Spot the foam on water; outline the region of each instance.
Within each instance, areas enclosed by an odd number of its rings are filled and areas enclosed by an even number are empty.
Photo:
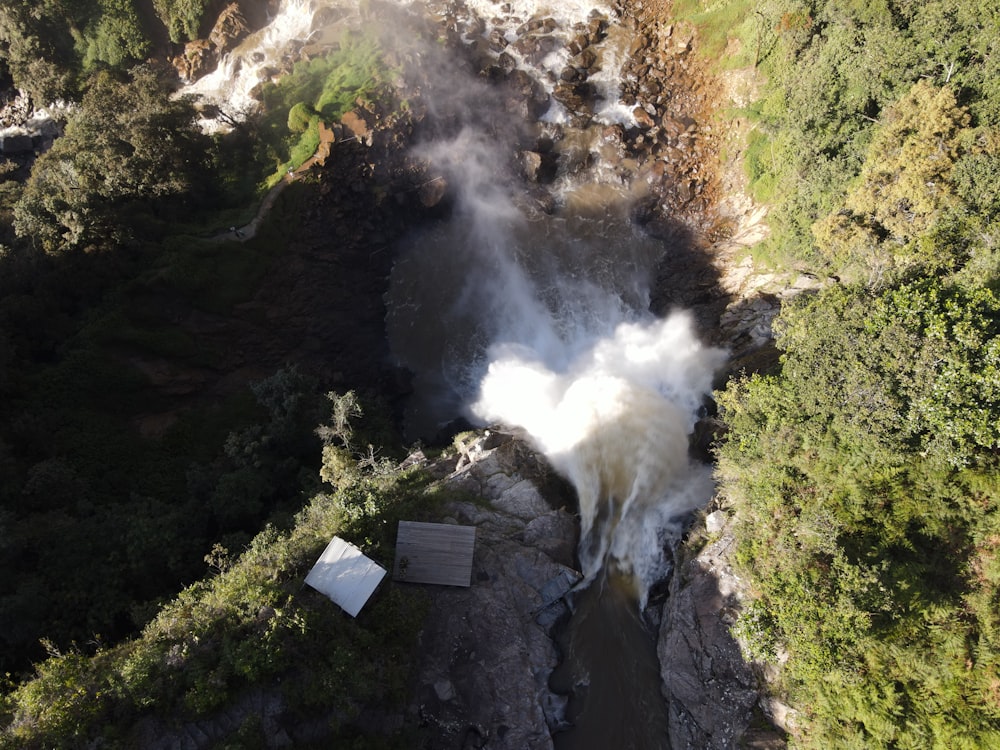
[[[722,364],[724,352],[700,345],[688,315],[678,313],[666,319],[619,323],[611,336],[595,336],[590,346],[562,368],[557,363],[565,359],[562,351],[544,351],[520,345],[498,344],[490,348],[490,363],[471,411],[485,423],[498,422],[522,426],[559,471],[572,482],[579,497],[582,534],[580,556],[586,578],[590,581],[608,562],[636,578],[642,598],[667,569],[664,547],[668,537],[677,534],[682,515],[707,502],[712,489],[709,471],[688,459],[688,440],[699,406],[711,390],[713,372]]]
[[[426,285],[422,291],[406,292],[397,284],[389,296],[390,308],[402,303],[403,316],[389,321],[390,329],[418,314],[424,326],[443,325],[428,339],[452,341],[451,354],[422,361],[418,369],[440,368],[439,375],[474,422],[485,425],[496,423],[521,426],[558,471],[573,483],[579,497],[582,533],[580,557],[588,581],[609,563],[636,580],[641,599],[669,569],[664,547],[680,530],[682,516],[709,499],[712,488],[709,470],[688,458],[689,436],[726,353],[700,344],[691,317],[681,312],[659,320],[646,311],[651,268],[658,256],[627,228],[627,220],[604,219],[579,226],[549,218],[530,221],[517,209],[493,141],[471,129],[451,141],[426,147],[420,154],[442,170],[455,190],[457,205],[447,229],[406,252],[400,273],[412,279],[414,271],[405,261],[418,257]],[[393,349],[425,356],[428,341],[416,340],[409,329],[396,334]],[[556,236],[584,229],[576,238]],[[448,282],[457,284],[450,296]]]

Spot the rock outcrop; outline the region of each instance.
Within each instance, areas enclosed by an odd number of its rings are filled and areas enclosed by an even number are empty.
[[[739,583],[727,561],[734,539],[728,529],[709,541],[694,559],[678,565],[670,589],[657,646],[669,710],[671,743],[673,747],[696,747],[711,750],[732,748],[750,723],[753,707],[758,699],[755,677],[743,658],[738,645],[729,632],[740,597]]]
[[[730,632],[746,592],[730,563],[735,543],[731,520],[724,512],[717,510],[698,523],[697,535],[706,541],[693,558],[686,560],[678,553],[668,599],[663,607],[657,650],[661,666],[664,695],[668,703],[670,743],[673,748],[697,748],[707,750],[727,750],[738,747],[752,747],[760,750],[785,747],[784,737],[779,730],[767,727],[767,721],[753,721],[761,716],[761,694],[759,677],[744,658],[740,646]]]
[[[208,38],[219,55],[231,50],[251,32],[250,27],[239,3],[234,2],[226,6],[220,14]]]
[[[566,697],[553,693],[548,683],[559,662],[553,630],[570,615],[564,598],[581,578],[573,563],[579,522],[564,506],[573,502],[572,492],[528,445],[511,434],[488,432],[467,437],[459,456],[429,466],[449,491],[468,494],[468,500],[452,501],[447,508],[448,520],[478,527],[472,587],[432,589],[432,609],[422,636],[418,685],[411,713],[431,736],[433,747],[552,748],[552,733],[566,728]],[[697,520],[695,534],[705,542],[694,557],[684,560],[684,548],[678,549],[667,601],[659,606],[657,652],[669,715],[669,741],[672,748],[776,750],[785,746],[784,733],[767,725],[774,708],[761,693],[759,678],[729,631],[746,593],[730,562],[735,542],[730,518],[721,510]]]
[[[209,40],[194,40],[185,45],[183,51],[172,60],[173,64],[182,80],[191,82],[214,70],[218,62],[218,57],[212,44]]]
[[[576,539],[576,518],[563,505],[572,498],[566,487],[524,441],[511,434],[490,431],[468,435],[459,445],[459,454],[429,462],[419,452],[407,459],[406,465],[420,464],[438,478],[437,487],[455,499],[445,505],[443,521],[476,526],[477,532],[471,587],[422,586],[430,598],[430,610],[422,632],[412,703],[403,709],[370,705],[356,721],[358,728],[374,735],[409,727],[425,748],[490,748],[494,750],[551,750],[553,731],[563,726],[566,698],[550,691],[548,680],[559,659],[551,631],[569,614],[564,598],[580,578],[572,565]],[[229,738],[249,719],[258,720],[267,747],[321,746],[329,739],[330,717],[293,715],[279,685],[254,687],[214,716],[195,722],[168,723],[150,715],[133,729],[134,746],[158,750],[210,748]],[[396,582],[382,585],[419,586]]]
[[[431,611],[421,637],[421,660],[414,710],[433,738],[432,747],[480,747],[540,750],[553,747],[551,733],[564,725],[566,698],[550,691],[548,681],[559,660],[551,630],[569,612],[563,598],[581,578],[573,566],[577,525],[575,516],[565,509],[566,489],[542,460],[520,440],[504,433],[488,432],[471,440],[458,459],[431,467],[435,471],[450,471],[443,481],[450,491],[467,494],[468,500],[449,503],[449,519],[478,528],[471,587],[433,590]]]
[[[223,8],[207,38],[190,41],[184,46],[183,51],[170,61],[183,81],[191,82],[215,70],[222,55],[237,46],[252,30],[243,10],[238,2],[233,2]]]

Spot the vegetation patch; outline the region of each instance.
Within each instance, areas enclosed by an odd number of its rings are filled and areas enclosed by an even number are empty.
[[[737,516],[737,562],[753,594],[734,629],[752,657],[780,668],[773,689],[799,712],[792,743],[802,747],[991,747],[1000,743],[1000,708],[995,689],[1000,653],[993,542],[999,514],[1000,398],[1000,271],[996,251],[1000,218],[993,191],[983,190],[1000,165],[994,142],[1000,120],[995,71],[1000,12],[949,2],[867,4],[778,0],[750,2],[676,2],[674,11],[697,26],[705,53],[739,52],[721,65],[752,64],[758,69],[762,97],[739,114],[754,121],[744,160],[754,197],[770,204],[771,238],[753,250],[755,259],[823,275],[838,283],[784,307],[775,324],[782,365],[778,374],[735,379],[717,396],[727,431],[717,447],[719,487]]]
[[[85,740],[126,744],[137,740],[131,733],[143,718],[170,724],[207,719],[251,688],[268,691],[291,713],[330,722],[332,741],[358,738],[350,723],[364,707],[398,708],[405,699],[415,639],[427,605],[421,592],[385,584],[355,621],[323,596],[303,586],[303,578],[333,535],[341,535],[388,568],[392,565],[397,520],[428,518],[437,506],[423,474],[396,471],[394,462],[377,459],[371,451],[352,453],[352,437],[365,439],[368,429],[353,394],[330,394],[331,417],[321,432],[328,448],[322,473],[326,481],[295,515],[287,531],[270,525],[236,555],[218,543],[205,558],[212,573],[183,591],[147,624],[138,638],[88,655],[77,649],[61,650],[50,643],[48,657],[36,665],[36,675],[7,693],[2,704],[5,729],[0,737],[0,748],[68,747]],[[288,388],[295,376],[287,373],[259,385],[256,396],[273,416],[288,418],[301,407],[301,396]],[[234,462],[245,456],[256,466],[266,455],[261,433],[252,429],[229,438]],[[389,734],[371,741],[381,746],[392,746]]]
[[[383,61],[382,50],[373,31],[365,32],[345,32],[337,49],[324,56],[296,63],[292,71],[275,82],[265,84],[260,95],[265,113],[259,125],[261,137],[266,150],[269,171],[275,170],[267,180],[271,184],[289,169],[296,169],[313,155],[320,142],[319,122],[335,123],[360,100],[364,101],[376,97],[388,79],[389,71]]]

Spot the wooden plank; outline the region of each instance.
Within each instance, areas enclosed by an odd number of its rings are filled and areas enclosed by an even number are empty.
[[[446,524],[404,521],[400,521],[397,530],[396,556],[393,575],[395,580],[409,582],[468,587],[471,583],[472,566],[475,543],[475,527]]]

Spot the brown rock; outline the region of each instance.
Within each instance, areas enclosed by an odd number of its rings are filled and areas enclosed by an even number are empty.
[[[233,48],[250,33],[250,28],[239,4],[234,2],[224,8],[209,35],[209,40],[217,49],[218,55]]]
[[[655,126],[655,122],[652,116],[642,107],[635,107],[632,114],[638,126],[643,129],[649,129]]]
[[[599,18],[593,18],[588,25],[588,31],[592,40],[599,41],[605,37],[608,26],[608,24],[606,20]]]
[[[605,127],[601,133],[602,138],[605,142],[615,144],[620,144],[624,141],[625,135],[624,128],[619,124],[613,124]]]
[[[443,199],[447,191],[448,186],[446,181],[442,176],[428,181],[420,185],[418,193],[421,204],[428,208],[438,205]]]
[[[533,151],[522,151],[520,154],[520,159],[523,171],[527,179],[532,182],[538,182],[543,161],[543,157],[540,153]]]
[[[501,52],[509,45],[502,31],[495,29],[489,34],[489,44],[491,49],[496,52]]]
[[[571,83],[580,79],[580,75],[577,69],[571,66],[567,66],[560,72],[560,80]]]
[[[509,73],[517,67],[517,63],[514,57],[507,52],[502,52],[497,59],[497,66],[505,73]]]
[[[638,57],[649,45],[649,38],[641,33],[634,38],[629,48],[629,57]]]
[[[685,127],[679,122],[673,119],[668,115],[663,118],[661,125],[663,132],[670,138],[676,138],[684,131]]]
[[[597,55],[592,48],[588,48],[581,51],[573,60],[573,64],[579,68],[590,69],[597,63]]]
[[[371,136],[371,127],[360,111],[356,109],[345,113],[341,119],[341,123],[348,132],[362,141],[367,141]]]
[[[194,81],[215,69],[218,62],[218,58],[215,47],[210,40],[194,40],[186,44],[183,52],[171,61],[182,79],[189,82]]]

